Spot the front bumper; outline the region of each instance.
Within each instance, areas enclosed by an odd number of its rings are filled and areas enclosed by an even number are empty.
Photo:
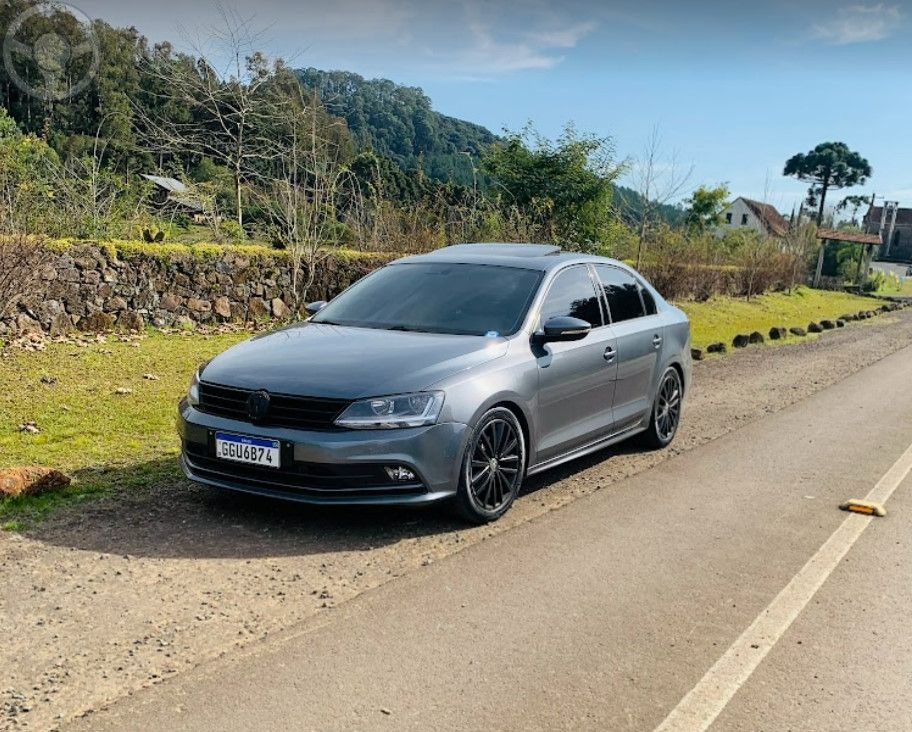
[[[402,430],[378,430],[304,431],[262,426],[203,413],[192,407],[184,400],[179,407],[178,429],[182,442],[181,466],[190,480],[220,488],[307,503],[343,505],[418,505],[436,502],[454,495],[458,485],[461,460],[467,435],[467,425],[452,423]],[[214,434],[220,431],[277,440],[281,443],[281,469],[262,468],[221,460],[215,457]],[[393,482],[385,473],[385,466],[404,466],[417,476],[417,481],[405,483]]]

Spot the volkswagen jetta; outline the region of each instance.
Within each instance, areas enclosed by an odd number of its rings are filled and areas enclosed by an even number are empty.
[[[200,368],[179,408],[183,468],[190,479],[221,488],[307,502],[342,504],[425,504],[450,498],[465,517],[478,523],[496,520],[510,508],[526,477],[635,436],[652,448],[664,448],[675,438],[691,375],[690,328],[685,314],[668,303],[637,273],[620,262],[543,245],[467,244],[401,259],[369,274],[330,302],[309,305],[310,319],[247,341],[225,351]]]

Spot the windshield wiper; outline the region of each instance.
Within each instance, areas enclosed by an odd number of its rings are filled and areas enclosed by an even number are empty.
[[[393,326],[389,326],[383,327],[383,329],[392,331],[403,332],[431,332],[419,328],[401,325],[395,325]]]

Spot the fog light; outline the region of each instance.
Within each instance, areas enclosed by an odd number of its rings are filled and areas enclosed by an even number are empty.
[[[397,466],[393,467],[386,467],[385,470],[391,481],[398,482],[413,482],[416,480],[416,476],[414,472],[403,466]]]

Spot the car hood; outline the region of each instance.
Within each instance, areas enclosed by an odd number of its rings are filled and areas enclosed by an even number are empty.
[[[204,382],[247,389],[264,389],[274,393],[331,398],[353,399],[422,390],[444,379],[502,356],[507,352],[507,341],[502,338],[400,332],[312,323],[303,323],[257,337],[232,347],[213,359],[204,369],[202,378]]]

